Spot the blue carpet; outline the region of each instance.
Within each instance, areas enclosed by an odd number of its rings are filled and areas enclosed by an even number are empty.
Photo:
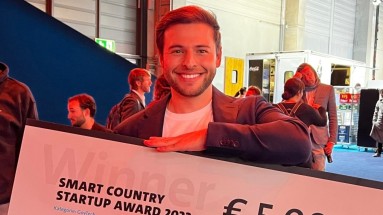
[[[377,157],[379,158],[372,157],[374,153],[374,150],[370,148],[359,147],[355,145],[345,146],[339,145],[335,145],[333,152],[333,163],[326,163],[326,172],[329,172],[344,175],[361,178],[383,182],[383,157]]]

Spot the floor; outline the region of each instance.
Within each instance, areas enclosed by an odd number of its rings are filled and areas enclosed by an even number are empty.
[[[374,149],[370,148],[359,147],[355,145],[335,145],[333,153],[333,163],[327,164],[326,169],[327,172],[335,173],[350,176],[372,180],[377,181],[383,182],[383,157],[373,157]]]

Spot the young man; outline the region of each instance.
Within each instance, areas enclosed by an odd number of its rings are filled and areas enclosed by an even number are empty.
[[[119,103],[112,108],[108,116],[106,126],[108,129],[112,129],[116,126],[121,122],[132,115],[144,109],[146,105],[145,102],[145,93],[150,93],[150,88],[152,84],[150,72],[144,69],[140,68],[136,68],[131,70],[128,76],[128,82],[130,86],[131,92],[124,97]]]
[[[306,162],[310,158],[311,150],[311,145],[306,127],[303,123],[284,114],[267,102],[260,96],[243,99],[237,99],[223,94],[211,84],[216,72],[216,68],[220,66],[222,50],[219,26],[214,15],[204,9],[194,6],[187,6],[170,12],[165,15],[158,24],[156,30],[156,41],[164,74],[171,88],[171,93],[148,108],[124,121],[114,129],[117,133],[146,139],[143,143],[150,147],[155,147],[159,152],[176,151],[201,151],[206,150],[220,156],[233,156],[259,162],[280,164],[295,165]]]
[[[335,97],[335,92],[333,86],[321,83],[319,78],[316,72],[312,66],[306,63],[302,63],[297,69],[295,77],[301,79],[305,85],[305,95],[304,100],[311,106],[319,105],[325,108],[328,115],[329,126],[323,127],[312,127],[312,133],[314,138],[319,145],[315,144],[318,148],[313,149],[314,159],[313,169],[324,171],[325,167],[326,155],[328,156],[329,162],[333,162],[330,158],[335,143],[337,139],[337,132],[338,126],[336,106]]]
[[[95,130],[107,132],[110,132],[110,130],[97,123],[94,118],[95,117],[96,109],[96,105],[95,101],[93,97],[87,94],[78,94],[68,99],[68,118],[70,121],[72,126],[77,127],[78,127],[90,130]]]
[[[0,62],[0,215],[6,215],[8,212],[9,203],[19,154],[22,140],[24,128],[27,118],[38,119],[37,109],[35,100],[28,86],[14,79],[9,77],[9,67],[4,63]]]

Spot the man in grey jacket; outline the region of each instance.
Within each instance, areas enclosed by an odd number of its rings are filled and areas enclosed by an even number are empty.
[[[171,88],[171,93],[162,99],[156,101],[149,107],[125,120],[114,129],[117,133],[145,139],[144,144],[161,152],[176,151],[207,151],[219,156],[232,156],[263,163],[295,165],[307,162],[311,154],[311,145],[306,126],[298,120],[285,115],[278,109],[274,107],[261,96],[255,96],[239,99],[224,95],[212,85],[212,81],[221,62],[222,49],[219,28],[216,18],[213,14],[197,6],[187,6],[169,12],[161,20],[156,28],[156,42],[164,75]]]
[[[323,106],[328,114],[328,126],[322,127],[312,127],[311,130],[315,144],[313,144],[314,149],[313,150],[314,162],[312,168],[318,170],[325,171],[326,155],[328,162],[332,162],[332,158],[331,156],[334,144],[336,144],[338,127],[337,114],[337,110],[335,98],[335,91],[333,86],[321,83],[319,78],[315,70],[311,65],[306,63],[302,63],[297,69],[296,73],[294,77],[299,78],[304,82],[305,86],[305,94],[304,98],[305,102],[311,106],[318,105]]]
[[[0,62],[0,215],[7,214],[12,188],[14,180],[18,157],[20,150],[24,128],[27,118],[37,119],[38,117],[35,100],[28,86],[8,76],[9,70],[8,66],[4,63]]]

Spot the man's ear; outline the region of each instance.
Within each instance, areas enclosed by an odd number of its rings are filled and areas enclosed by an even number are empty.
[[[90,116],[90,110],[91,109],[87,108],[85,109],[84,110],[84,115],[86,116]]]
[[[137,80],[138,81],[135,81],[137,87],[140,87],[142,85],[141,81]]]
[[[218,49],[217,47],[216,62],[216,67],[218,68],[219,67],[221,63],[222,53],[222,47],[221,45]]]

